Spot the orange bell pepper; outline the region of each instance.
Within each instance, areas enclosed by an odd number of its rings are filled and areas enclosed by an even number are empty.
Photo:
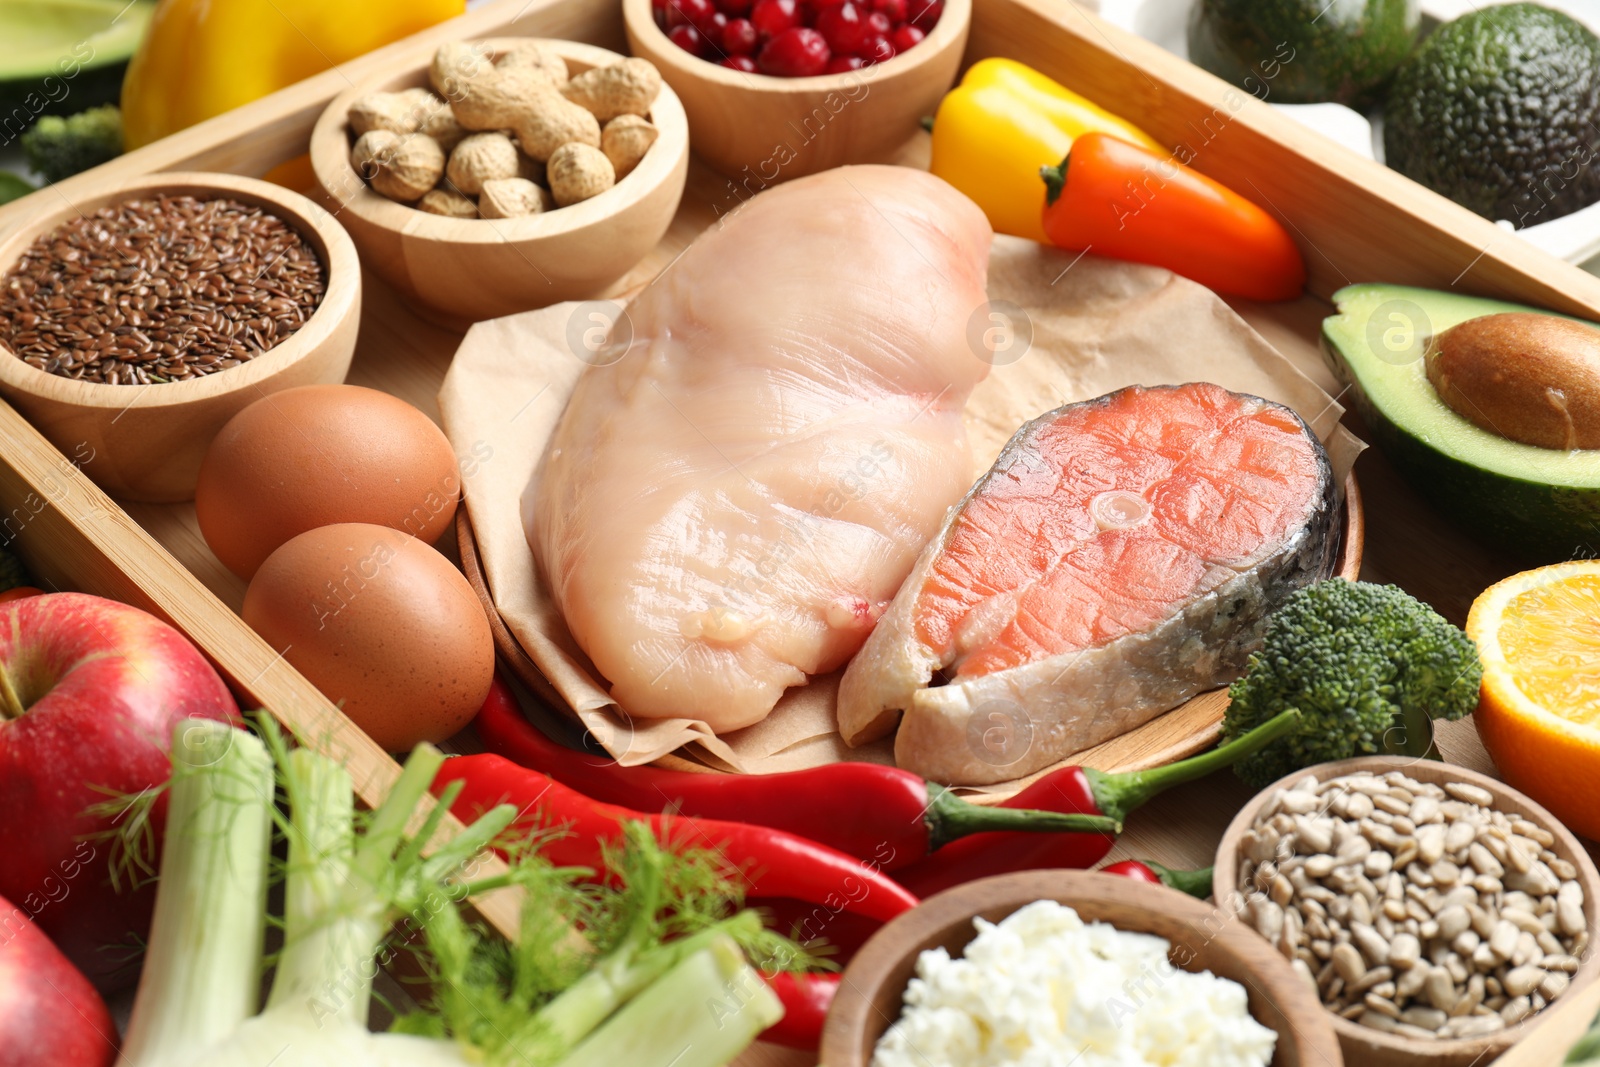
[[[1081,134],[1060,166],[1040,168],[1048,192],[1042,222],[1050,241],[1061,248],[1165,267],[1221,293],[1266,301],[1289,300],[1301,295],[1307,276],[1301,253],[1283,226],[1265,210],[1212,179],[1152,150],[1098,132]]]
[[[1061,159],[1078,135],[1097,130],[1160,151],[1161,145],[1142,130],[1032,68],[1009,58],[989,57],[976,62],[940,103],[932,125],[930,171],[978,203],[995,231],[1043,242],[1046,238],[1039,221],[1044,198],[1037,182],[1038,167]]]

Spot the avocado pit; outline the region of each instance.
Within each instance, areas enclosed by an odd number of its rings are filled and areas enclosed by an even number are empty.
[[[1600,449],[1600,331],[1580,323],[1540,313],[1510,312],[1471,318],[1432,337],[1424,357],[1428,380],[1448,407],[1480,428],[1510,440],[1554,450]]]

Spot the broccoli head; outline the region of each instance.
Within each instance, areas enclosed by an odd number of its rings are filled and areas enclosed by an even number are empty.
[[[104,105],[64,118],[57,116],[43,116],[19,139],[28,164],[50,182],[59,181],[119,156],[123,151],[123,125],[119,109],[113,105]]]
[[[1235,764],[1238,777],[1258,787],[1312,764],[1383,752],[1424,756],[1432,753],[1432,719],[1459,719],[1477,705],[1482,669],[1475,647],[1464,632],[1397,587],[1332,579],[1296,591],[1268,620],[1262,647],[1250,657],[1245,675],[1232,685],[1224,725],[1224,739],[1233,739],[1290,708],[1301,712],[1300,728]]]

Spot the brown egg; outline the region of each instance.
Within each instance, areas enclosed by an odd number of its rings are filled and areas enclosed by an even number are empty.
[[[442,554],[404,533],[373,524],[337,524],[302,533],[275,550],[258,569],[246,592],[242,618],[388,752],[404,752],[423,740],[438,742],[454,734],[474,716],[488,693],[494,665],[493,641],[482,605],[462,574]]]
[[[223,564],[246,581],[275,549],[302,532],[335,523],[362,522],[394,527],[433,545],[453,521],[461,485],[455,457],[443,432],[420,410],[384,392],[351,385],[310,385],[263,396],[228,421],[210,444],[199,474],[195,502],[197,518],[207,544]]]

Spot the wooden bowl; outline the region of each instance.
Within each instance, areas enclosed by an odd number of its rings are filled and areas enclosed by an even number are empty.
[[[35,369],[0,344],[0,394],[34,424],[72,463],[113,496],[136,501],[172,502],[192,499],[202,457],[216,432],[239,410],[268,393],[306,384],[343,382],[352,359],[360,320],[361,276],[355,247],[339,222],[305,196],[259,179],[212,173],[163,173],[131,180],[44,211],[0,242],[0,277],[11,269],[37,237],[70,219],[127,199],[163,193],[208,199],[227,198],[262,207],[291,225],[310,243],[326,270],[327,288],[322,302],[306,324],[284,342],[246,363],[196,379],[152,385],[115,385],[74,380]]]
[[[366,79],[334,99],[317,122],[310,141],[311,162],[323,196],[347,227],[366,265],[433,319],[459,326],[569,300],[599,296],[657,246],[676,212],[687,178],[689,129],[683,108],[670,87],[664,85],[649,114],[660,135],[635,169],[605,193],[574,205],[512,220],[457,219],[429,214],[378,195],[361,178],[348,160],[352,143],[346,118],[351,103],[368,92],[427,86],[434,45],[408,51],[388,72]],[[563,58],[573,74],[625,58],[609,50],[577,42],[551,39],[542,41]],[[518,38],[495,38],[485,42],[497,51]]]
[[[804,78],[781,78],[732,70],[693,56],[671,42],[653,21],[650,0],[623,0],[623,13],[630,51],[653,62],[684,103],[695,153],[728,179],[729,207],[773,184],[847,164],[885,161],[916,132],[921,118],[932,115],[958,73],[971,21],[971,0],[948,0],[938,23],[923,41],[890,61],[852,73]]]
[[[858,951],[845,970],[823,1034],[820,1059],[824,1067],[867,1067],[878,1039],[900,1015],[904,991],[921,951],[940,946],[957,956],[976,935],[971,922],[977,916],[996,922],[1031,902],[1048,898],[1074,908],[1085,921],[1106,921],[1120,929],[1157,935],[1171,942],[1173,963],[1189,971],[1207,970],[1245,986],[1252,1017],[1279,1034],[1272,1067],[1341,1067],[1343,1062],[1329,1018],[1312,991],[1264,939],[1210,905],[1168,888],[1103,874],[1052,870],[1023,872],[978,880],[941,893],[887,924]],[[1124,990],[1106,990],[1107,996],[1127,996]]]
[[[1600,906],[1600,874],[1577,838],[1543,807],[1500,781],[1459,766],[1437,761],[1395,756],[1369,756],[1318,765],[1280,779],[1252,799],[1232,820],[1220,843],[1215,863],[1214,898],[1226,912],[1238,916],[1246,904],[1239,887],[1240,839],[1254,825],[1258,813],[1277,789],[1286,789],[1309,774],[1323,780],[1364,771],[1379,775],[1398,770],[1419,781],[1432,783],[1463,782],[1478,786],[1493,794],[1495,808],[1539,825],[1556,837],[1552,850],[1575,866],[1585,894],[1584,909],[1591,937],[1597,932],[1597,910]],[[1543,1021],[1541,1012],[1496,1034],[1481,1038],[1428,1041],[1390,1034],[1360,1026],[1324,1009],[1323,1013],[1332,1023],[1348,1062],[1366,1067],[1464,1067],[1491,1062]],[[1600,960],[1591,948],[1582,954],[1580,967],[1557,1005],[1594,982],[1600,971]],[[1249,931],[1249,924],[1241,918],[1237,926]]]

